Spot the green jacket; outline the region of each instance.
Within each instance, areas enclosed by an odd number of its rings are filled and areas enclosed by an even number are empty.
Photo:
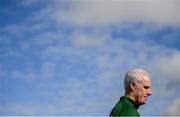
[[[138,109],[140,105],[134,102],[133,100],[126,96],[122,96],[120,99],[120,100],[115,106],[112,110],[109,116],[135,116],[140,117],[140,115],[138,111],[136,110]]]

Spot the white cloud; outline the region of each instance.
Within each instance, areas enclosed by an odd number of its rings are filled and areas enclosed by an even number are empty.
[[[0,29],[0,32],[6,32],[10,34],[16,34],[14,35],[19,36],[21,34],[23,34],[21,33],[27,31],[28,27],[23,26],[25,25],[20,25],[14,24],[13,25],[9,25]]]
[[[38,78],[38,75],[34,73],[28,72],[30,73],[26,73],[26,74],[20,71],[15,70],[15,71],[12,72],[12,76],[11,77],[15,79],[21,79],[28,80],[32,80]]]
[[[71,38],[74,38],[72,40],[72,44],[76,46],[82,46],[86,47],[93,46],[100,46],[104,44],[105,44],[106,38],[105,40],[102,36],[101,38],[102,35],[99,36],[95,35],[86,35],[78,34],[76,35],[75,35]]]
[[[8,34],[16,37],[12,38],[15,40],[16,39],[29,38],[27,37],[26,36],[39,31],[43,31],[47,29],[49,27],[49,23],[45,22],[47,23],[42,22],[40,23],[32,23],[32,21],[30,21],[24,20],[24,22],[17,24],[7,25],[3,27],[0,29],[0,33],[4,34]],[[6,38],[5,36],[2,38]],[[30,27],[32,28],[29,28]]]
[[[180,114],[180,110],[179,112],[180,106],[180,98],[178,98],[174,100],[173,101],[167,108],[167,109],[163,114],[163,115],[168,116],[179,116]]]
[[[10,102],[3,106],[0,106],[0,113],[7,113],[4,115],[9,116],[31,116],[46,115],[53,115],[58,114],[59,111],[57,106],[55,105],[57,104],[43,104],[43,103],[41,104],[33,102]]]
[[[172,51],[172,53],[168,55],[162,56],[156,60],[154,66],[156,66],[156,69],[159,73],[160,74],[166,79],[168,80],[167,85],[170,88],[174,87],[179,86],[180,82],[180,76],[179,78],[180,74],[179,70],[180,68],[180,52],[178,51]]]
[[[84,51],[78,48],[68,47],[55,46],[51,45],[53,46],[49,46],[42,51],[41,54],[41,58],[44,60],[53,60],[57,61],[62,59],[64,58],[68,59],[66,60],[73,59],[70,57],[73,57],[74,60],[75,58],[80,56],[80,54],[81,56],[83,52]]]
[[[38,57],[42,57],[43,62],[41,68],[41,73],[36,73],[32,71],[27,71],[26,73],[18,71],[13,71],[13,78],[21,78],[25,79],[28,78],[32,79],[46,77],[54,77],[54,73],[58,72],[55,69],[57,68],[59,74],[65,74],[53,63],[48,62],[48,60],[59,60],[64,59],[69,62],[59,63],[59,65],[64,66],[73,66],[77,69],[76,65],[81,65],[85,63],[87,67],[88,65],[95,66],[94,72],[92,69],[87,69],[87,76],[91,76],[91,80],[87,80],[88,78],[80,77],[83,79],[73,78],[68,81],[68,76],[66,75],[62,78],[66,81],[60,84],[57,83],[55,88],[52,88],[52,86],[47,86],[47,92],[41,92],[41,96],[52,97],[57,103],[44,108],[45,105],[37,104],[36,111],[31,111],[27,114],[36,113],[43,113],[47,114],[49,113],[53,114],[57,113],[61,115],[71,113],[72,115],[76,114],[80,114],[84,115],[94,113],[98,113],[99,109],[106,107],[110,108],[111,104],[114,104],[119,94],[123,94],[123,85],[119,90],[119,83],[123,81],[124,74],[128,68],[135,66],[140,66],[146,68],[150,66],[151,73],[157,70],[161,70],[162,74],[168,74],[168,76],[173,76],[172,80],[168,78],[169,82],[179,80],[177,76],[179,75],[178,71],[170,70],[172,69],[179,68],[179,51],[167,48],[165,46],[157,44],[153,45],[143,40],[139,40],[133,41],[126,38],[122,38],[112,39],[107,32],[103,30],[102,32],[97,34],[92,33],[76,32],[66,38],[63,34],[54,32],[45,33],[41,35],[36,36],[31,40],[29,42],[30,45],[35,45],[35,49],[36,48],[40,53]],[[152,95],[159,95],[160,93],[167,97],[171,95],[168,94],[174,94],[174,90],[162,90],[167,87],[163,85],[160,89],[155,85],[154,90],[159,89]],[[157,77],[161,83],[163,76],[159,75],[161,77]],[[52,91],[57,91],[55,95],[56,97],[51,96],[53,95]],[[21,106],[17,108],[11,107],[20,112],[22,111],[18,110]],[[106,109],[103,113],[107,113],[111,110]],[[165,69],[161,69],[166,67],[167,64],[169,68]],[[79,108],[79,110],[75,112],[73,110]],[[63,45],[65,40],[67,45]],[[85,68],[79,68],[79,71],[83,69]],[[62,109],[62,113],[58,112]],[[27,113],[24,110],[22,113]],[[110,93],[103,93],[108,91]],[[41,49],[37,48],[36,47],[41,47]],[[88,99],[89,102],[85,103]],[[93,108],[90,111],[89,108]],[[58,87],[59,84],[61,87]],[[11,106],[6,107],[10,108]],[[99,96],[99,98],[95,98]]]
[[[30,6],[39,2],[41,0],[22,0],[21,5],[26,6]]]
[[[179,51],[170,49],[157,43],[153,45],[142,39],[147,38],[147,34],[152,31],[156,31],[158,27],[151,26],[145,27],[143,26],[139,29],[132,29],[129,24],[126,28],[130,32],[144,38],[135,41],[134,39],[122,38],[112,39],[109,32],[108,27],[104,27],[97,29],[93,32],[83,32],[81,28],[77,29],[78,31],[68,35],[61,31],[53,32],[48,31],[41,34],[36,34],[28,40],[20,42],[21,49],[30,50],[31,48],[35,48],[36,57],[39,57],[42,63],[40,67],[40,73],[35,72],[28,66],[29,71],[25,72],[16,70],[11,73],[13,78],[31,79],[56,77],[54,76],[58,73],[56,80],[49,79],[41,83],[37,82],[40,95],[44,97],[51,97],[50,101],[46,101],[52,104],[43,104],[39,102],[35,102],[35,104],[16,104],[8,105],[4,107],[0,107],[1,112],[14,113],[30,115],[39,113],[67,115],[68,114],[82,114],[82,115],[102,113],[108,114],[110,110],[106,109],[113,105],[120,94],[124,93],[122,83],[124,77],[124,73],[131,67],[136,66],[147,68],[153,73],[159,71],[162,73],[155,76],[154,81],[159,81],[158,86],[157,84],[152,88],[156,91],[152,94],[157,97],[161,94],[166,97],[169,97],[173,95],[176,89],[168,90],[168,86],[162,85],[162,82],[167,81],[171,83],[177,83],[174,88],[179,84],[179,62],[180,58]],[[158,24],[164,24],[179,25],[178,14],[179,6],[179,1],[163,1],[159,0],[155,1],[142,1],[138,0],[132,1],[128,0],[124,1],[82,1],[67,1],[72,5],[69,9],[62,11],[62,9],[56,11],[52,8],[48,8],[34,14],[35,18],[44,18],[39,21],[44,21],[43,19],[49,21],[49,17],[54,18],[59,21],[67,21],[74,24],[83,25],[95,25],[117,23],[126,21],[155,22]],[[5,27],[2,31],[18,35],[24,32],[29,32],[33,34],[37,31],[42,31],[50,26],[48,21],[47,24],[32,24],[32,26],[29,30],[29,25],[16,25]],[[59,65],[63,68],[72,66],[75,67],[68,72],[78,78],[71,78],[63,72],[61,72],[58,65]],[[87,78],[83,76],[76,76],[73,70],[77,70],[77,72],[83,70],[87,71]],[[18,56],[18,51],[9,52],[11,57]],[[55,83],[51,85],[47,82],[52,80]],[[43,86],[38,84],[46,82],[48,83]],[[57,64],[55,64],[62,59],[66,60]],[[118,31],[122,31],[120,24]],[[60,28],[56,29],[61,29],[62,25],[57,24]],[[57,60],[52,63],[47,61]],[[168,76],[164,81],[163,76]],[[95,66],[93,69],[88,66]],[[153,102],[154,106],[158,105]],[[59,82],[58,79],[63,78]],[[162,86],[158,87],[159,83]],[[163,103],[165,102],[158,98]],[[29,110],[29,107],[34,108]],[[30,2],[29,5],[34,4]],[[83,65],[80,68],[79,65]],[[87,69],[82,67],[88,67]],[[62,76],[58,76],[60,73]],[[75,112],[74,110],[78,108]]]
[[[55,74],[56,70],[55,71],[56,67],[55,63],[49,62],[43,62],[42,64],[41,71],[42,69],[42,73],[41,73],[43,78],[55,78]]]
[[[103,83],[105,82],[101,79],[91,78],[92,79],[85,78],[81,79],[77,78],[67,78],[63,84],[71,84],[69,85],[64,85],[64,87],[60,87],[64,89],[62,91],[60,88],[58,93],[61,98],[61,102],[64,102],[60,104],[61,115],[94,115],[102,112],[96,112],[100,109],[98,108],[103,108],[107,107],[109,106],[108,101],[109,103],[109,98],[114,98],[108,93],[104,93],[105,90],[106,92],[110,91],[112,87],[111,87],[112,85],[108,83]],[[106,110],[106,114],[108,111],[109,110]],[[106,109],[102,109],[104,110]],[[111,86],[108,86],[109,85]],[[74,111],[75,110],[77,111]]]
[[[103,108],[103,112],[109,113],[108,112],[107,107],[109,107],[109,101],[113,100],[113,96],[108,93],[104,93],[105,91],[108,92],[110,91],[112,85],[108,83],[103,84],[103,80],[96,81],[98,80],[96,78],[86,79],[87,78],[81,79],[77,78],[73,77],[75,78],[66,78],[61,81],[54,82],[50,86],[50,84],[48,84],[53,82],[48,82],[45,83],[41,81],[42,82],[32,85],[36,85],[37,89],[37,90],[32,92],[32,95],[37,97],[41,100],[27,101],[22,101],[14,102],[10,101],[2,106],[0,106],[0,113],[7,113],[4,115],[12,115],[11,113],[13,113],[13,115],[60,115],[60,116],[67,115],[65,116],[71,115],[75,116],[76,115],[97,115],[98,113],[102,114],[102,109],[100,113],[98,108]],[[52,92],[50,93],[45,93],[47,92]],[[115,93],[114,90],[113,93]],[[41,85],[38,84],[43,84]]]
[[[179,14],[180,8],[180,2],[177,0],[170,0],[172,1],[166,0],[143,0],[145,1],[139,0],[116,0],[110,1],[107,0],[101,1],[90,0],[86,1],[79,0],[75,1],[72,1],[72,2],[69,9],[67,10],[62,10],[55,15],[59,21],[67,22],[80,25],[89,25],[93,24],[94,25],[109,24],[121,22],[135,22],[150,22],[155,23],[161,25],[174,25],[172,26],[180,25],[180,18],[178,14]]]
[[[55,63],[48,62],[44,61],[41,66],[39,64],[40,68],[40,71],[39,71],[36,69],[35,71],[31,65],[27,65],[32,63],[28,63],[25,65],[29,68],[23,69],[26,71],[20,70],[22,71],[18,70],[15,70],[11,71],[11,77],[15,79],[19,79],[30,80],[45,79],[43,80],[51,79],[55,78],[55,71],[56,73],[55,69],[56,67]]]

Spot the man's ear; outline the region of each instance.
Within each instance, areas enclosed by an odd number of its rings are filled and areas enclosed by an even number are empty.
[[[132,81],[130,84],[130,87],[133,92],[135,91],[136,87],[136,82]]]

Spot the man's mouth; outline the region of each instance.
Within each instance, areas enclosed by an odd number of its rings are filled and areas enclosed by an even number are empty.
[[[147,97],[144,97],[145,101],[147,101]]]

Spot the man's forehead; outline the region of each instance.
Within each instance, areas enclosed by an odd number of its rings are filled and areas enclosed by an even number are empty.
[[[151,80],[149,75],[144,74],[140,74],[139,77],[140,79],[145,80]]]
[[[149,86],[151,86],[151,79],[148,77],[144,78],[143,77],[143,81],[142,79],[144,85]]]
[[[143,75],[141,76],[140,77],[140,78],[143,84],[151,85],[151,80],[149,76]]]

